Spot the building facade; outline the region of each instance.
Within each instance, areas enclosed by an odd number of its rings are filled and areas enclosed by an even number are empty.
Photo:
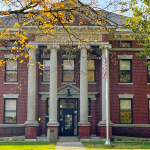
[[[84,37],[88,36],[90,32],[92,36],[88,38],[89,42],[78,43],[77,39],[73,39],[74,43],[67,44],[64,42],[68,37],[62,27],[58,27],[56,34],[60,36],[55,41],[50,39],[47,43],[46,36],[41,38],[40,34],[34,33],[34,27],[24,27],[28,32],[28,40],[37,50],[29,49],[28,53],[32,57],[22,57],[21,52],[15,51],[11,52],[11,47],[14,42],[13,39],[7,42],[6,46],[0,46],[1,58],[5,63],[0,68],[1,73],[0,84],[0,112],[0,137],[25,135],[25,139],[34,139],[42,134],[48,135],[49,129],[56,129],[58,132],[58,136],[79,136],[80,139],[85,138],[90,138],[91,135],[96,135],[106,139],[106,105],[110,106],[109,107],[109,131],[110,137],[113,135],[119,135],[149,137],[150,121],[149,117],[150,107],[150,91],[149,86],[150,79],[149,68],[143,63],[149,61],[149,57],[141,59],[135,55],[144,49],[136,44],[139,42],[129,38],[131,31],[124,28],[118,20],[119,15],[114,19],[112,15],[109,21],[108,19],[107,30],[103,30],[102,26],[87,25],[77,26],[75,23],[69,26],[74,32],[79,34]],[[109,101],[107,105],[106,102],[106,81],[103,77],[103,68],[104,60],[107,65],[107,70],[109,85],[107,88],[109,95]],[[1,39],[0,43],[6,43],[6,40]],[[108,55],[106,61],[106,51]],[[44,67],[39,65],[43,63]],[[17,59],[13,60],[15,56]]]

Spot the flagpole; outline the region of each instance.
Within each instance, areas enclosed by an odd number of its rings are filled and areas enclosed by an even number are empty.
[[[108,75],[109,71],[109,67],[108,69],[109,65],[109,59],[108,48],[106,48],[106,59],[107,63],[106,66],[107,64],[106,69],[106,140],[105,145],[110,145],[109,134],[109,125],[108,121],[109,121],[108,115],[108,111],[109,107],[108,109],[109,106],[108,105],[109,91],[108,92],[109,85],[109,81],[108,83],[109,79],[108,80],[109,76]]]

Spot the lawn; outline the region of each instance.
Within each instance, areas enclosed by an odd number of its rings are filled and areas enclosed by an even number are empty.
[[[113,143],[114,147],[106,146],[105,147],[105,142],[82,142],[82,143],[87,149],[88,150],[93,150],[108,149],[131,149],[129,150],[134,149],[150,149],[150,143],[148,142],[115,142]]]
[[[56,143],[40,142],[0,142],[0,150],[55,150]]]

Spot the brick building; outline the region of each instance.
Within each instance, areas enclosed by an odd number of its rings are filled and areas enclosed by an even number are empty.
[[[58,136],[79,136],[79,138],[88,138],[92,135],[96,135],[102,138],[106,138],[106,101],[105,92],[106,82],[102,76],[102,67],[106,54],[106,50],[109,54],[109,59],[107,63],[109,79],[109,122],[110,136],[115,135],[137,136],[146,137],[150,136],[149,114],[150,108],[150,90],[149,85],[150,79],[149,68],[143,63],[149,61],[149,57],[141,59],[135,55],[144,49],[137,45],[137,41],[129,38],[132,32],[121,25],[122,21],[125,21],[126,17],[114,14],[103,12],[108,17],[105,31],[103,25],[99,26],[90,22],[88,19],[83,17],[83,24],[79,26],[79,20],[76,18],[73,23],[69,24],[74,33],[79,34],[84,37],[91,35],[91,37],[88,37],[89,42],[79,44],[77,39],[73,39],[73,46],[70,41],[69,45],[61,40],[65,41],[69,38],[61,26],[57,26],[56,34],[58,39],[47,41],[43,34],[34,33],[34,26],[23,26],[28,33],[28,41],[35,46],[36,50],[29,49],[29,54],[33,58],[22,58],[19,52],[11,52],[11,48],[15,40],[13,39],[7,42],[3,39],[0,39],[1,46],[0,49],[0,59],[7,62],[0,68],[0,137],[25,135],[25,139],[34,139],[42,134],[46,135],[48,130],[53,128],[58,129]],[[44,66],[44,70],[40,69],[37,62],[41,62]],[[17,55],[17,61],[10,59]],[[3,18],[3,28],[7,19]],[[27,68],[28,61],[31,62]],[[18,21],[14,19],[12,23]],[[20,63],[22,59],[25,61]],[[3,44],[7,45],[4,48]]]

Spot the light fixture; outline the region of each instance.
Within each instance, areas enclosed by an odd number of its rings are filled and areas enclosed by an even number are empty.
[[[66,96],[69,97],[71,97],[72,96],[70,92],[70,89],[67,89],[68,92]]]

